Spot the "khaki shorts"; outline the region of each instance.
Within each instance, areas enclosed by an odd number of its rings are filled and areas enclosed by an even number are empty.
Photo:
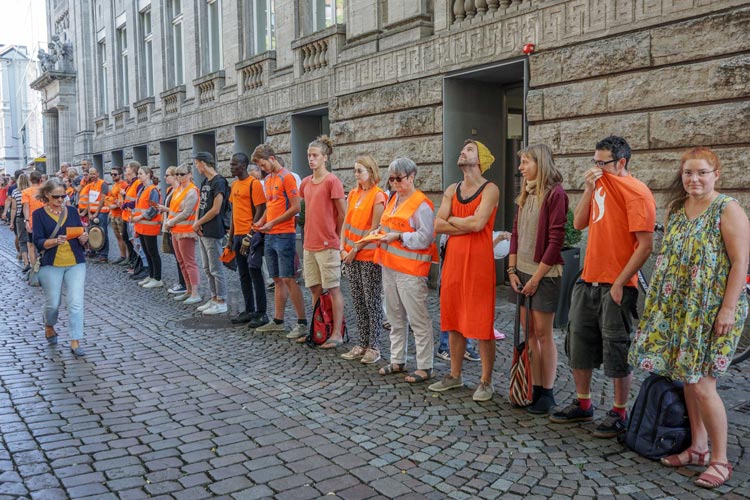
[[[599,368],[602,364],[605,375],[612,378],[623,378],[631,373],[631,368],[628,364],[628,355],[635,323],[635,310],[638,294],[637,288],[623,287],[623,296],[620,306],[613,300],[610,293],[611,286],[607,284],[595,285],[579,281],[574,288],[571,301],[569,326],[565,347],[571,369],[589,370]]]
[[[122,235],[123,233],[123,225],[124,225],[122,217],[114,217],[109,220],[109,224],[112,228],[115,234],[118,235]]]
[[[314,251],[304,250],[303,259],[304,277],[306,287],[310,288],[317,285],[321,285],[325,289],[335,288],[340,286],[341,269],[341,261],[339,249],[326,249],[328,250]]]

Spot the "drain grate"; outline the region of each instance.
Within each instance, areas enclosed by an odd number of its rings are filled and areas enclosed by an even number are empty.
[[[189,330],[204,330],[234,328],[227,316],[203,316],[201,317],[191,317],[178,321],[177,324],[182,327]]]

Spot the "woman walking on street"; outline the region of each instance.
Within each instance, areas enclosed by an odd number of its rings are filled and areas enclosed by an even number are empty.
[[[157,241],[157,237],[161,230],[161,221],[162,217],[158,209],[160,201],[160,194],[153,182],[153,176],[151,168],[142,165],[138,172],[138,177],[141,182],[135,205],[133,221],[135,230],[139,237],[147,258],[150,275],[137,283],[144,288],[152,288],[163,287],[161,272],[161,261]]]
[[[199,293],[200,276],[195,257],[196,244],[198,236],[193,229],[193,225],[196,219],[200,198],[198,189],[192,182],[188,167],[181,165],[175,169],[174,175],[179,184],[174,190],[170,199],[168,216],[166,225],[169,229],[176,258],[185,281],[186,292],[176,296],[175,300],[182,301],[186,304],[195,304],[200,303],[202,299]]]
[[[562,175],[555,165],[551,149],[543,144],[529,146],[517,153],[521,160],[519,168],[523,178],[511,239],[508,273],[511,286],[511,303],[516,302],[517,294],[521,295],[521,322],[528,330],[526,334],[530,351],[533,386],[532,404],[527,408],[530,414],[546,414],[555,406],[554,389],[558,356],[553,333],[553,323],[561,288],[563,261],[561,252],[565,234],[568,206],[568,198],[561,185]],[[531,310],[531,317],[526,317]]]
[[[381,301],[382,279],[382,271],[380,266],[374,262],[376,243],[360,244],[356,243],[378,227],[387,199],[385,193],[378,186],[380,179],[377,163],[371,156],[359,156],[355,162],[354,171],[357,187],[350,192],[347,201],[347,209],[341,237],[343,272],[349,281],[359,332],[360,343],[340,357],[349,360],[359,359],[363,364],[372,364],[380,359],[380,334],[382,326],[382,305]]]
[[[727,459],[728,422],[725,407],[717,391],[717,377],[726,373],[738,343],[748,311],[748,301],[744,289],[750,251],[750,224],[744,211],[736,200],[715,190],[720,174],[720,162],[712,150],[700,147],[683,154],[680,169],[671,185],[665,234],[647,296],[644,313],[629,354],[629,364],[683,383],[692,437],[690,447],[678,454],[662,458],[662,464],[671,467],[690,465],[708,466],[695,482],[699,487],[714,488],[722,485],[731,478],[732,468]]]
[[[54,327],[57,322],[62,293],[64,285],[68,311],[70,335],[70,348],[74,355],[84,357],[85,353],[79,342],[83,337],[83,312],[86,269],[84,247],[88,239],[76,209],[65,205],[66,192],[63,184],[56,178],[48,181],[41,187],[38,197],[47,205],[33,212],[33,242],[40,253],[39,280],[45,295],[44,320],[46,341],[51,345],[57,344],[58,337]]]

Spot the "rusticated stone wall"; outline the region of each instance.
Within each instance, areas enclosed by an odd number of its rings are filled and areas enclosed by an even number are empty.
[[[630,171],[656,191],[660,214],[664,206],[661,190],[665,190],[678,170],[680,153],[691,146],[709,146],[715,148],[723,164],[719,189],[738,198],[747,210],[750,206],[750,109],[750,7],[743,7],[619,36],[539,52],[530,58],[530,89],[527,102],[530,141],[548,143],[559,155],[559,164],[566,173],[566,188],[575,194],[581,187],[596,140],[610,133],[620,134],[628,139],[634,150]]]

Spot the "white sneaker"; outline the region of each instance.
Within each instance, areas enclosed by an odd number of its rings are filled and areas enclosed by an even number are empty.
[[[303,325],[298,323],[290,332],[286,334],[286,339],[294,339],[305,336],[307,335],[309,327],[308,325]]]
[[[256,328],[256,332],[262,333],[271,332],[282,332],[286,331],[284,324],[278,324],[272,320],[266,324]]]
[[[190,305],[199,303],[203,300],[201,296],[197,296],[193,297],[192,296],[188,296],[188,298],[184,300],[183,304],[188,304]]]
[[[202,305],[197,308],[197,311],[202,312],[207,309],[214,305],[216,303],[212,300],[214,299],[211,299]]]
[[[138,285],[141,286],[145,285],[147,283],[153,279],[151,277],[147,277],[137,282]]]
[[[228,311],[228,306],[225,301],[224,303],[215,303],[210,307],[202,311],[203,315],[215,315],[229,312]]]
[[[179,295],[177,295],[174,297],[172,298],[176,301],[184,301],[190,297],[190,294],[186,292]]]
[[[163,281],[159,280],[152,280],[149,282],[142,286],[148,289],[162,287],[164,286]]]

